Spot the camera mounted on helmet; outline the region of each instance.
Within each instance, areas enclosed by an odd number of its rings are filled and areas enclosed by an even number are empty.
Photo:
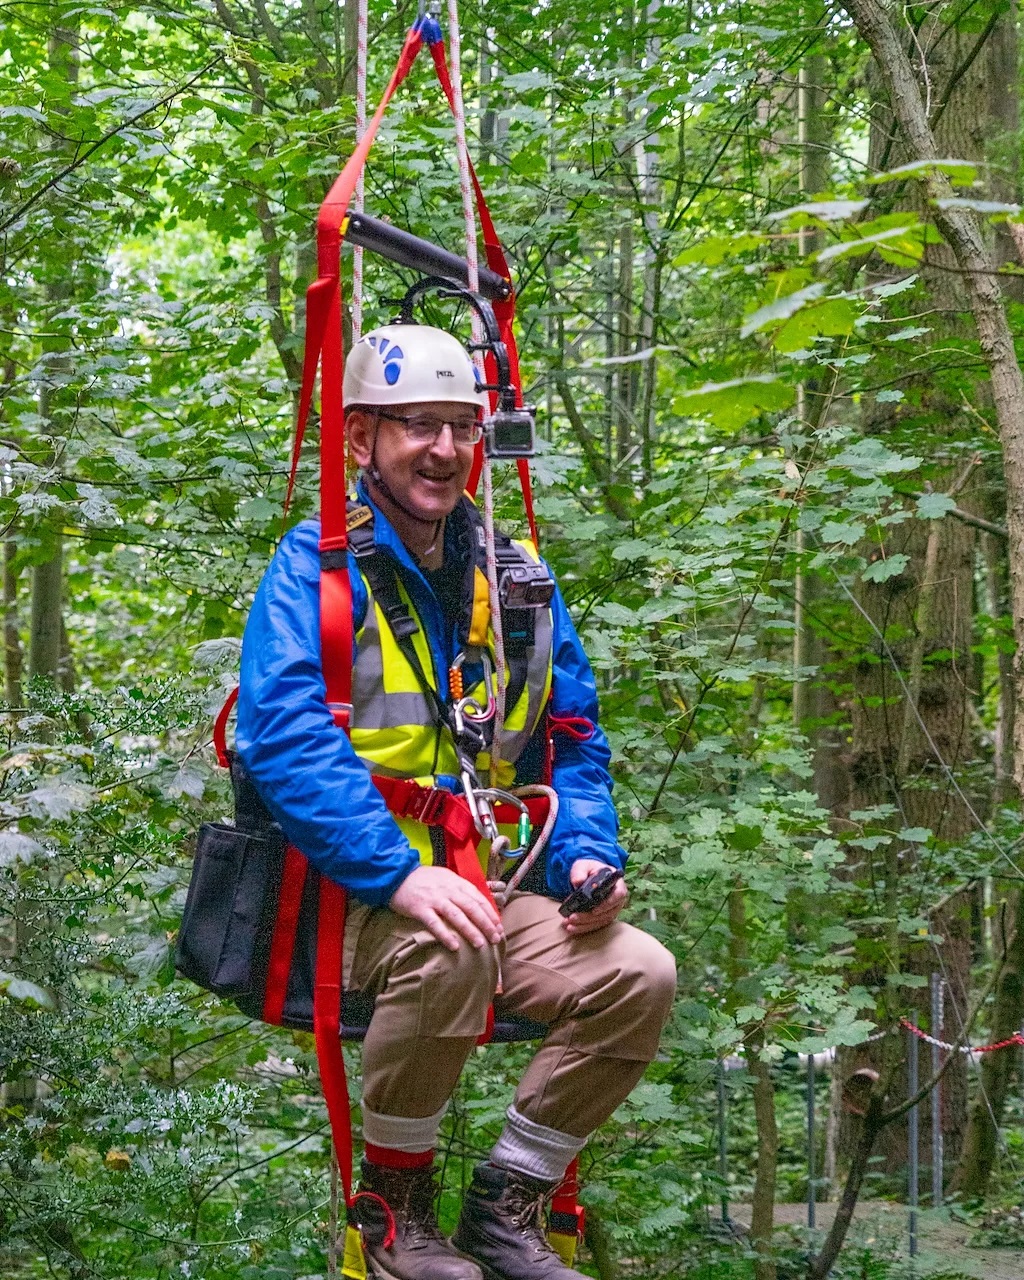
[[[508,353],[491,304],[479,294],[440,277],[426,277],[412,285],[401,300],[394,324],[416,324],[412,309],[426,293],[434,291],[441,298],[459,299],[471,306],[481,320],[484,336],[483,342],[468,345],[467,350],[488,352],[493,356],[496,376],[494,383],[480,385],[480,391],[497,392],[498,401],[494,412],[484,419],[484,447],[488,456],[497,459],[513,459],[533,457],[536,451],[535,436],[535,409],[530,406],[517,406]]]

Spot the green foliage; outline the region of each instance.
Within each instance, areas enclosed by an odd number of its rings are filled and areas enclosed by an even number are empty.
[[[759,1053],[772,1064],[781,1134],[780,1196],[805,1195],[801,1080],[792,1055],[863,1043],[876,1026],[908,1010],[939,943],[931,908],[953,887],[1017,873],[1020,819],[995,782],[1012,632],[998,561],[979,558],[973,634],[921,656],[922,678],[953,663],[970,689],[978,747],[945,772],[932,761],[880,799],[857,773],[849,803],[818,804],[824,731],[854,756],[872,713],[903,729],[905,692],[890,669],[913,654],[918,616],[899,609],[918,590],[924,543],[968,510],[1002,521],[1001,463],[972,328],[929,295],[942,254],[926,180],[938,168],[993,235],[1020,212],[1012,199],[987,200],[983,165],[954,160],[864,170],[871,101],[864,46],[837,16],[810,43],[807,6],[780,0],[766,29],[738,4],[595,7],[493,0],[463,7],[463,59],[472,149],[514,269],[526,396],[540,407],[539,510],[545,543],[597,671],[631,873],[631,915],[679,958],[680,994],[658,1063],[585,1152],[586,1201],[610,1235],[622,1276],[752,1276],[751,1250],[710,1230],[718,1199],[715,1063]],[[198,822],[228,815],[231,800],[208,745],[210,717],[233,682],[245,612],[280,531],[316,210],[355,141],[344,5],[186,4],[13,8],[0,29],[0,514],[5,531],[7,620],[28,646],[33,571],[63,549],[65,655],[57,678],[11,687],[0,725],[0,1273],[18,1276],[311,1280],[322,1275],[328,1199],[327,1130],[310,1037],[256,1025],[174,978],[171,959]],[[367,209],[458,251],[463,231],[451,124],[423,57],[389,112],[367,174]],[[528,1050],[509,1047],[474,1054],[447,1122],[442,1220],[451,1227],[468,1168],[492,1143]],[[801,190],[794,82],[802,58],[824,53],[831,166],[827,190]],[[750,1197],[758,1152],[747,1071],[729,1072],[729,1196]],[[413,8],[370,3],[370,99],[382,91]],[[364,327],[386,320],[412,275],[367,258]],[[316,420],[303,453],[293,519],[316,510]],[[851,1247],[835,1275],[898,1275],[880,1247]],[[832,710],[793,725],[794,686],[827,684]],[[943,834],[956,781],[985,820],[966,834]],[[497,478],[503,523],[523,528],[512,469]],[[780,1275],[798,1273],[807,1243],[779,1240]],[[961,500],[949,490],[975,455],[982,481]],[[469,333],[463,312],[436,303],[431,317]],[[1011,1158],[998,1173],[1000,1197],[1020,1197]],[[800,625],[820,641],[817,657],[793,652]],[[1007,1135],[1008,1156],[1020,1158],[1019,1105]],[[884,896],[886,858],[901,869],[897,892]],[[979,940],[977,978],[992,963]]]

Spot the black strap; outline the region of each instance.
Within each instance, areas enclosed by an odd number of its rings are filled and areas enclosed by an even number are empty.
[[[436,725],[449,727],[448,708],[427,676],[412,637],[420,630],[399,593],[397,570],[382,551],[375,551],[371,554],[359,555],[360,568],[369,583],[374,600],[380,607],[400,649],[413,671],[432,707]]]

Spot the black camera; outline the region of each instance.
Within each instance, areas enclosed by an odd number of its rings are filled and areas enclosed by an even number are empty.
[[[488,457],[500,459],[515,459],[532,457],[535,452],[535,412],[530,406],[514,409],[498,409],[484,424],[485,451]]]
[[[554,593],[554,582],[544,566],[540,564],[508,565],[502,570],[498,586],[502,608],[508,609],[541,608],[549,605]]]

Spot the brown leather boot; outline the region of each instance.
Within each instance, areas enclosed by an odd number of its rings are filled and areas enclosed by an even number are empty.
[[[391,1168],[363,1160],[359,1190],[379,1196],[388,1206],[394,1219],[395,1236],[388,1248],[383,1247],[388,1225],[382,1207],[368,1198],[356,1201],[356,1212],[361,1224],[370,1274],[380,1280],[484,1280],[479,1267],[456,1251],[439,1229],[434,1210],[435,1188],[433,1169],[429,1166],[413,1169]]]
[[[486,1163],[477,1166],[464,1202],[460,1220],[452,1239],[453,1245],[481,1265],[486,1280],[587,1280],[581,1273],[565,1265],[548,1242],[542,1222],[545,1203],[558,1185],[543,1182],[520,1173]]]

